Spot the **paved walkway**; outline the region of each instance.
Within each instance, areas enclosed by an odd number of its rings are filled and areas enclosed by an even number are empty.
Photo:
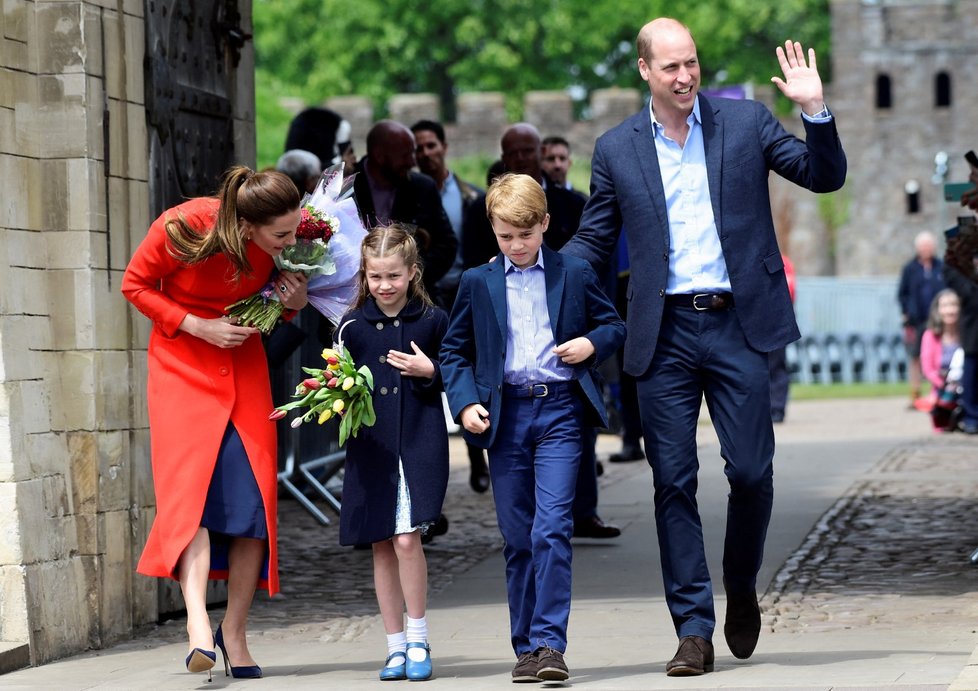
[[[620,540],[575,542],[574,604],[567,657],[573,676],[567,687],[590,689],[786,688],[797,689],[978,689],[978,597],[978,569],[967,558],[978,542],[978,438],[932,434],[925,415],[905,410],[903,399],[792,403],[787,422],[778,427],[775,506],[762,573],[764,627],[758,649],[749,662],[733,659],[718,632],[716,672],[697,678],[667,678],[663,668],[676,646],[663,598],[651,510],[651,479],[646,463],[608,464],[602,482],[601,515],[625,528]],[[372,588],[370,552],[337,547],[337,525],[321,527],[293,501],[282,501],[282,595],[258,600],[253,611],[251,648],[268,676],[248,686],[299,689],[376,687],[376,671],[386,653]],[[490,494],[478,496],[468,489],[464,449],[456,438],[447,507],[452,529],[427,547],[431,591],[429,617],[436,676],[432,688],[508,689],[513,658],[509,643],[502,560]],[[182,620],[150,628],[129,643],[0,677],[3,689],[168,689],[219,688],[233,682],[221,675],[212,683],[181,670],[185,647]],[[700,498],[712,574],[719,576],[726,490],[715,436],[707,423],[700,426]],[[599,437],[600,457],[617,449],[615,437]],[[716,598],[722,631],[723,593]]]

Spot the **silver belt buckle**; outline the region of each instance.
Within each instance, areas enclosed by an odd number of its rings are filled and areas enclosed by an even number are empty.
[[[700,311],[707,311],[711,308],[709,306],[705,307],[698,307],[697,300],[702,297],[702,298],[706,298],[710,297],[710,294],[697,294],[693,296],[692,304],[695,310]]]
[[[543,397],[547,397],[549,394],[549,387],[545,384],[535,384],[530,386],[531,392],[531,397],[539,398]]]

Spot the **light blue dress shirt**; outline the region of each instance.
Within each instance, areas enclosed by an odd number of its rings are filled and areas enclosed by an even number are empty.
[[[669,227],[669,271],[666,289],[667,294],[727,292],[731,289],[727,267],[723,255],[712,207],[706,167],[700,103],[697,99],[687,120],[689,130],[684,147],[666,136],[663,125],[657,122],[650,99],[649,106],[652,128],[662,181]],[[828,123],[833,117],[826,107],[819,112],[812,116],[802,113],[807,122]]]
[[[574,374],[572,368],[561,361],[551,350],[556,346],[548,309],[543,254],[539,251],[536,263],[522,270],[515,266],[508,257],[504,257],[507,307],[507,341],[504,369],[504,381],[508,384],[523,385],[533,383],[570,380]]]
[[[713,212],[709,190],[699,103],[697,99],[687,120],[689,130],[684,147],[666,136],[663,127],[655,118],[651,102],[649,107],[653,133],[665,198],[669,229],[669,270],[666,289],[667,294],[718,292],[730,292],[730,282]]]
[[[463,268],[462,247],[463,204],[461,191],[453,174],[450,171],[448,176],[445,180],[441,189],[441,198],[442,204],[458,242],[458,248],[455,260],[446,274],[435,285],[442,288],[453,288],[458,285]]]

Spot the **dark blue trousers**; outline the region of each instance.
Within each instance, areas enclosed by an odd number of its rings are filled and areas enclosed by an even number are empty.
[[[488,451],[490,473],[499,527],[505,543],[504,550],[512,645],[517,655],[545,646],[565,652],[571,597],[571,540],[573,529],[572,508],[582,448],[583,404],[574,382],[550,388],[549,396],[538,398],[520,398],[505,392],[495,443]]]
[[[772,507],[774,436],[770,412],[770,392],[767,356],[747,345],[734,308],[726,311],[699,311],[667,304],[650,369],[636,380],[647,456],[653,472],[656,526],[667,602],[678,636],[696,635],[711,641],[715,623],[712,587],[706,559],[696,497],[699,463],[696,451],[696,426],[704,395],[719,441],[730,488],[723,559],[723,576],[729,592],[749,592],[755,588]]]

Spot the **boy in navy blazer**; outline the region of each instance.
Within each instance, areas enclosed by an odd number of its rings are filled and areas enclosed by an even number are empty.
[[[572,506],[585,426],[607,426],[606,410],[590,369],[615,353],[625,338],[624,324],[603,292],[593,268],[584,260],[556,253],[541,245],[549,222],[545,194],[539,183],[529,176],[507,174],[496,180],[487,192],[486,209],[501,253],[490,263],[464,272],[441,351],[441,367],[450,408],[467,441],[487,449],[499,527],[503,537],[512,642],[518,660],[512,672],[513,681],[564,681],[570,676],[563,659],[571,598]]]

